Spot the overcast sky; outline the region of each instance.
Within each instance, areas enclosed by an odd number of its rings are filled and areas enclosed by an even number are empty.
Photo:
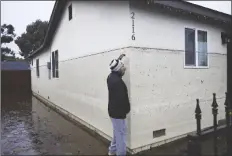
[[[1,24],[11,24],[15,27],[15,31],[17,35],[21,35],[22,33],[26,31],[26,27],[28,24],[33,22],[37,19],[41,19],[42,21],[47,20],[47,22],[50,18],[50,17],[55,1],[1,1]],[[231,1],[189,1],[189,2],[204,6],[215,10],[229,14],[231,14]],[[19,50],[16,44],[12,43],[7,46],[11,48],[16,52],[20,51]]]

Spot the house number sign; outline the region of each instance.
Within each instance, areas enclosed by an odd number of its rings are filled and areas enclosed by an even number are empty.
[[[132,37],[131,35],[132,40],[135,40],[135,33],[134,29],[135,25],[134,26],[135,13],[134,12],[130,13],[133,15],[131,16],[132,22]]]

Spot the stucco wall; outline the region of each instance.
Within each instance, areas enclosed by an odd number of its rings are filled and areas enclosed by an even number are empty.
[[[221,29],[207,25],[184,19],[177,20],[169,15],[154,13],[150,13],[133,8],[129,11],[128,2],[109,2],[105,1],[99,2],[82,2],[76,1],[72,2],[73,8],[73,19],[68,22],[68,13],[66,8],[53,40],[51,46],[40,55],[34,58],[34,67],[36,63],[35,59],[40,57],[40,78],[36,78],[36,67],[32,69],[32,90],[37,93],[54,103],[80,118],[110,136],[112,136],[112,127],[107,112],[107,98],[108,94],[107,90],[106,79],[109,73],[109,62],[114,58],[118,57],[121,53],[125,53],[128,58],[126,63],[128,68],[124,79],[127,85],[131,102],[131,112],[128,118],[128,146],[132,149],[173,137],[195,130],[194,109],[195,111],[196,98],[200,99],[202,111],[202,121],[203,127],[212,126],[211,104],[213,92],[217,93],[219,108],[219,119],[224,117],[223,111],[224,95],[226,88],[226,47],[221,44],[221,39],[220,35]],[[208,35],[209,69],[184,69],[184,28],[186,27],[207,30]],[[46,64],[50,59],[50,53],[55,50],[59,50],[59,78],[48,79],[48,70]],[[130,17],[130,12],[135,12],[135,31],[136,41],[131,41],[132,23]],[[153,139],[152,132],[166,127],[166,136]],[[152,49],[131,48],[121,49],[117,49],[125,46],[148,47]],[[101,54],[91,55],[99,52],[106,52]],[[108,52],[106,50],[116,49]]]
[[[217,93],[219,108],[218,120],[224,118],[224,106],[226,87],[226,55],[209,54],[209,58],[211,62],[211,67],[208,69],[184,69],[182,65],[184,56],[183,53],[170,51],[150,49],[148,50],[132,48],[131,50],[130,61],[130,93],[132,106],[131,119],[131,147],[134,148],[150,144],[196,130],[195,116],[194,113],[196,105],[196,99],[200,98],[200,106],[202,110],[202,128],[212,126],[213,120],[211,105],[213,96],[212,93]],[[155,131],[164,128],[166,129],[166,134],[165,136],[153,139],[153,131]]]
[[[185,28],[190,28],[200,30],[207,31],[207,35],[208,53],[219,53],[226,54],[227,50],[226,45],[221,45],[221,33],[223,29],[210,25],[191,20],[186,17],[182,16],[181,17],[175,16],[171,16],[170,14],[163,12],[161,13],[155,10],[151,11],[144,9],[145,10],[138,9],[135,7],[131,7],[129,12],[134,12],[135,32],[136,40],[131,42],[132,45],[135,46],[166,49],[176,50],[180,50],[184,51],[185,47]]]
[[[62,62],[59,63],[59,72],[60,78],[48,80],[47,67],[42,65],[40,68],[40,78],[36,78],[36,68],[32,68],[33,85],[33,91],[39,94],[47,99],[83,120],[108,135],[112,137],[112,128],[110,120],[108,116],[107,108],[108,102],[108,92],[106,82],[107,77],[110,71],[109,68],[109,62],[113,59],[118,57],[122,53],[128,54],[123,50],[117,50],[110,52],[84,57]],[[70,67],[75,67],[71,72]]]
[[[175,18],[165,13],[153,12],[146,10],[141,10],[131,6],[131,12],[135,12],[135,31],[136,41],[131,41],[131,45],[137,47],[147,47],[145,48],[132,48],[130,51],[130,84],[132,109],[131,118],[131,147],[136,148],[158,142],[163,140],[190,132],[196,130],[195,118],[194,113],[196,105],[196,99],[199,98],[202,111],[202,128],[212,126],[213,122],[212,112],[211,108],[213,93],[217,94],[219,106],[219,119],[224,118],[224,104],[227,80],[227,61],[226,56],[227,50],[226,46],[221,44],[221,33],[222,29],[213,26],[182,18]],[[185,32],[185,28],[192,28],[207,31],[208,46],[209,68],[205,69],[188,69],[184,68],[184,64]],[[162,137],[153,138],[153,131],[166,128],[166,135]]]
[[[32,91],[33,91],[40,94],[40,95],[45,97],[46,99],[48,96],[49,90],[50,90],[54,89],[51,87],[53,87],[51,83],[52,83],[52,80],[49,79],[49,71],[47,67],[47,62],[50,62],[50,48],[47,48],[44,52],[37,56],[38,57],[33,58],[33,66],[31,66],[31,71]],[[39,59],[39,74],[40,74],[39,78],[37,77],[36,70],[36,59]]]
[[[67,4],[53,39],[51,46],[42,53],[34,58],[32,70],[32,90],[47,99],[70,112],[108,135],[112,137],[112,126],[107,112],[108,96],[106,81],[106,79],[110,71],[109,68],[109,64],[111,60],[118,57],[122,53],[127,53],[123,50],[117,49],[127,46],[130,39],[129,32],[130,26],[129,7],[129,3],[125,1],[101,1],[96,2],[72,1]],[[51,52],[56,50],[58,50],[59,54],[59,78],[53,78],[49,79],[48,74],[48,70],[46,64],[50,59]],[[40,77],[37,79],[36,72],[36,58],[40,58]],[[73,18],[69,22],[68,17],[68,11],[67,7],[72,3]],[[106,52],[102,54],[92,55],[101,52]],[[108,53],[109,49],[113,52]]]
[[[130,22],[129,3],[126,1],[84,1],[75,1],[68,3],[64,12],[62,18],[58,27],[56,33],[52,42],[51,49],[53,51],[59,49],[59,60],[65,60],[77,57],[100,52],[117,48],[128,46],[128,42],[130,41]],[[72,4],[73,15],[73,19],[69,21],[68,18],[68,11],[67,7]]]

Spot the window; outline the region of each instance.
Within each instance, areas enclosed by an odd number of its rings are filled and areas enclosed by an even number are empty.
[[[200,30],[196,31],[193,29],[186,28],[185,31],[185,66],[194,66],[201,67],[208,66],[207,45],[207,32],[203,31]],[[197,37],[197,41],[196,39]]]
[[[52,73],[53,79],[55,76],[55,63],[54,52],[52,52]]]
[[[70,6],[68,8],[69,16],[69,20],[73,19],[72,18],[72,4],[70,4]]]
[[[58,50],[54,51],[56,52],[52,52],[52,72],[53,78],[58,78],[59,76],[59,71],[58,67],[59,63],[58,54]]]
[[[58,67],[59,62],[58,61],[58,51],[56,49],[55,54],[55,75],[58,79],[59,76]]]
[[[207,51],[207,32],[198,30],[198,65],[201,66],[208,66]]]
[[[48,72],[48,78],[51,79],[51,56],[50,58],[50,62],[47,62]]]
[[[195,65],[196,61],[195,60],[196,56],[195,55],[195,30],[186,28],[185,31],[185,65]]]
[[[38,78],[40,76],[39,69],[39,59],[36,59],[36,74]]]

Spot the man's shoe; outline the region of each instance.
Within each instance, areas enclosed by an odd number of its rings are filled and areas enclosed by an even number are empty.
[[[114,153],[108,152],[108,155],[111,156],[113,156],[117,154],[115,153]]]

